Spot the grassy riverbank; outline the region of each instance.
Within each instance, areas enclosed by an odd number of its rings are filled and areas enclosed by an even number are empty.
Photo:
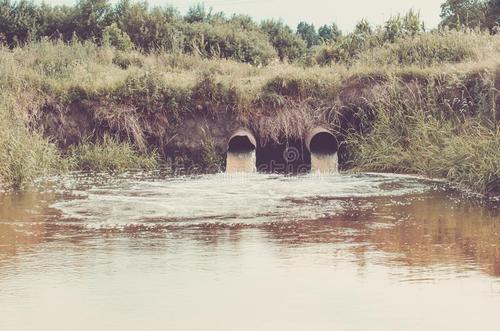
[[[199,115],[216,117],[229,112],[250,126],[263,141],[301,137],[312,123],[323,123],[345,138],[348,153],[344,157],[345,168],[413,173],[444,178],[462,187],[488,195],[500,192],[500,139],[497,90],[500,85],[500,37],[478,32],[456,32],[450,31],[403,38],[385,46],[371,48],[359,54],[348,64],[318,65],[318,57],[328,56],[328,49],[318,49],[293,64],[274,62],[266,66],[255,66],[225,59],[207,59],[200,56],[160,51],[147,54],[136,51],[122,52],[112,47],[86,42],[41,41],[14,48],[0,48],[0,179],[4,186],[18,187],[39,176],[68,169],[121,170],[131,167],[154,167],[158,160],[167,157],[160,148],[169,142],[185,120]],[[78,129],[78,122],[58,126],[58,119],[73,113],[91,118],[92,122],[85,136],[68,138],[65,132],[46,128]]]

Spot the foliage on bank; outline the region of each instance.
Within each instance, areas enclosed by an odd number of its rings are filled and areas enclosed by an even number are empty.
[[[357,169],[375,171],[417,174],[438,178],[444,178],[463,189],[467,189],[489,195],[498,195],[500,191],[500,127],[495,108],[495,95],[496,89],[489,77],[484,77],[486,85],[481,89],[475,92],[478,99],[474,109],[462,106],[458,112],[436,108],[434,95],[416,89],[411,92],[392,87],[388,92],[381,93],[371,109],[375,116],[369,127],[359,132],[352,132],[347,138],[352,159],[350,161]],[[440,87],[432,86],[436,91]]]
[[[158,159],[158,154],[154,151],[143,153],[139,153],[136,148],[129,142],[125,141],[121,142],[111,136],[105,135],[100,141],[93,143],[84,141],[70,148],[69,153],[70,166],[76,170],[102,172],[122,172],[128,170],[151,170],[157,168],[159,164]]]
[[[263,141],[299,138],[314,123],[326,124],[348,143],[349,154],[342,161],[354,169],[406,172],[447,178],[452,182],[485,194],[497,194],[499,190],[498,107],[500,36],[475,31],[442,31],[403,37],[388,46],[384,44],[363,50],[345,65],[332,62],[329,66],[299,62],[294,64],[276,63],[261,67],[225,59],[208,59],[203,56],[161,51],[146,54],[117,47],[73,40],[69,43],[60,40],[33,42],[20,47],[0,47],[0,90],[2,103],[0,109],[0,181],[18,187],[38,176],[57,172],[62,168],[115,171],[131,168],[150,168],[156,165],[164,147],[171,140],[187,118],[231,113],[247,123]],[[204,159],[220,162],[215,145]],[[77,124],[60,122],[63,117],[84,116]],[[77,136],[81,125],[90,126],[86,135]],[[63,129],[75,131],[70,140]],[[53,121],[55,130],[46,131]]]
[[[123,51],[134,49],[144,52],[162,51],[197,55],[208,58],[223,58],[258,65],[265,65],[275,60],[294,62],[298,61],[307,62],[313,53],[318,64],[339,63],[349,64],[363,51],[385,44],[389,45],[403,38],[434,32],[426,28],[418,12],[410,11],[404,15],[393,15],[382,25],[374,26],[362,19],[351,33],[343,33],[335,23],[325,24],[318,29],[312,24],[301,21],[294,30],[280,20],[267,20],[257,22],[247,15],[226,15],[221,12],[215,12],[201,4],[193,6],[184,15],[171,6],[149,6],[146,1],[122,0],[113,5],[109,0],[78,0],[73,6],[52,6],[44,3],[39,4],[26,0],[0,0],[0,42],[10,47],[21,46],[33,41],[47,40],[70,40],[93,41],[100,45],[111,45]],[[496,0],[448,0],[442,5],[440,30],[451,29],[459,30],[476,29],[496,33],[500,30],[500,2]]]

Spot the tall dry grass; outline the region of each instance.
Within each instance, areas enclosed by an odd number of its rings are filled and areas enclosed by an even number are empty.
[[[59,152],[53,143],[35,130],[30,130],[26,125],[26,120],[24,116],[20,116],[21,111],[17,106],[10,96],[3,92],[0,92],[0,189],[5,188],[12,188],[17,189],[30,182],[38,177],[55,173],[66,168],[66,163],[62,159]]]
[[[399,88],[394,86],[381,93],[373,105],[374,121],[362,132],[351,132],[347,139],[352,158],[350,162],[358,170],[380,171],[416,174],[446,179],[450,182],[462,188],[489,195],[500,195],[500,127],[495,114],[496,108],[495,99],[488,99],[488,94],[483,95],[484,100],[480,100],[474,110],[463,108],[456,112],[441,111],[436,104],[435,96],[418,90],[411,96]],[[469,111],[475,111],[473,116],[464,114]]]

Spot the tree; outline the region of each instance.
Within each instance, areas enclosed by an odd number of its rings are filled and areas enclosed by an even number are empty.
[[[486,24],[490,30],[496,29],[497,31],[500,27],[500,0],[490,0],[487,4],[486,20]]]
[[[259,26],[253,20],[251,16],[240,14],[236,14],[232,15],[228,22],[231,23],[238,25],[244,29],[249,30],[259,30]]]
[[[306,43],[308,48],[318,44],[319,42],[319,37],[313,24],[309,24],[306,22],[300,22],[297,27],[297,35],[299,35]]]
[[[412,10],[410,10],[407,14],[403,16],[399,15],[391,17],[384,25],[384,40],[391,42],[394,42],[396,39],[407,36],[414,36],[419,33],[424,31],[424,25],[420,18],[420,15]]]
[[[342,36],[342,32],[341,31],[338,27],[336,23],[332,23],[331,25],[324,25],[318,29],[318,34],[320,38],[324,41],[336,41]]]
[[[300,57],[305,53],[306,47],[306,43],[301,38],[294,34],[291,28],[286,25],[281,21],[271,20],[266,20],[261,23],[261,28],[267,35],[271,43],[276,50],[281,61],[287,59],[292,61]]]
[[[28,42],[28,40],[37,36],[40,24],[40,19],[38,9],[38,7],[31,2],[23,0],[16,3],[12,2],[9,0],[0,0],[0,33],[2,41],[9,45]]]
[[[61,38],[66,41],[71,39],[74,33],[75,28],[73,20],[74,18],[74,8],[67,6],[51,6],[43,3],[40,8],[41,27],[40,27],[39,36],[43,36],[56,39]]]
[[[127,51],[133,49],[133,44],[129,36],[119,28],[116,23],[112,23],[112,24],[104,29],[103,34],[103,38],[102,43],[105,45],[112,46],[119,50],[123,51]]]
[[[74,10],[73,19],[74,31],[78,37],[85,40],[88,39],[101,39],[104,28],[111,24],[111,20],[112,8],[108,0],[79,0]]]
[[[318,34],[321,40],[325,41],[328,40],[332,40],[333,38],[332,31],[331,27],[325,24],[318,29]]]
[[[123,0],[115,7],[114,19],[119,29],[127,34],[136,46],[145,50],[150,51],[159,48],[170,50],[182,47],[183,39],[183,35],[179,28],[180,24],[177,12],[170,7],[158,7],[150,10],[146,2],[132,2],[128,0]]]
[[[202,22],[209,22],[211,19],[212,14],[212,10],[211,9],[207,10],[204,4],[200,3],[197,4],[193,6],[191,6],[188,10],[188,12],[185,17],[185,21],[189,23]]]
[[[484,1],[478,0],[446,0],[441,6],[441,12],[440,16],[442,20],[440,24],[441,27],[446,26],[450,28],[458,29],[464,26],[466,27],[473,28],[485,26],[486,22],[486,13],[489,5]]]
[[[354,29],[354,34],[361,35],[369,35],[373,33],[372,27],[371,26],[367,20],[363,19],[361,21],[357,23]]]

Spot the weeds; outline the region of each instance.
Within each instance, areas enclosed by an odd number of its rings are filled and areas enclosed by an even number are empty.
[[[11,188],[18,189],[38,177],[55,173],[66,168],[66,163],[61,158],[54,144],[36,132],[30,132],[25,125],[25,120],[22,115],[18,114],[19,110],[15,108],[16,104],[5,93],[0,93],[0,188]]]
[[[66,168],[65,163],[61,158],[55,146],[38,134],[30,133],[24,128],[3,128],[0,133],[0,188],[3,184],[7,187],[18,189],[30,182],[38,177],[55,173]]]
[[[87,171],[110,172],[122,172],[129,169],[155,169],[158,165],[158,154],[154,152],[139,154],[133,146],[127,142],[120,142],[111,136],[105,135],[101,141],[93,144],[86,141],[72,147],[69,152],[69,159],[73,169]]]
[[[350,151],[352,155],[352,165],[359,170],[393,172],[417,174],[448,179],[451,183],[485,194],[498,195],[500,191],[500,130],[494,129],[477,117],[445,119],[433,108],[432,100],[422,97],[400,99],[401,93],[389,93],[380,97],[380,101],[374,104],[375,120],[369,129],[364,133],[353,132],[347,136]]]

